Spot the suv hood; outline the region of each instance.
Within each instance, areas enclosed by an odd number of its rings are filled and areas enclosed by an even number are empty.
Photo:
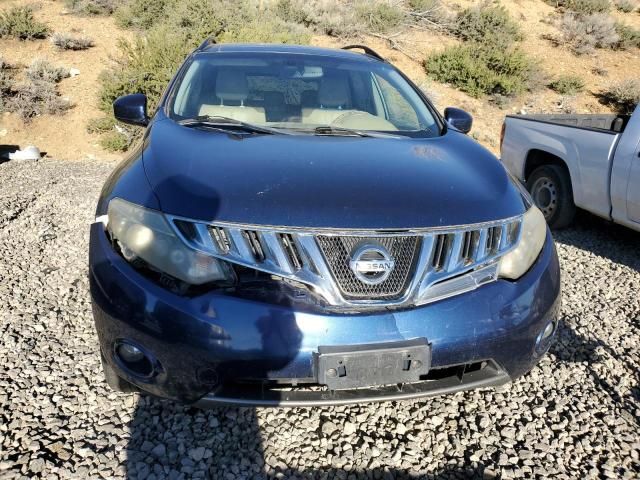
[[[380,138],[302,135],[249,135],[240,139],[232,135],[181,126],[167,119],[153,124],[145,141],[143,160],[146,173],[163,211],[170,214],[201,220],[278,226],[363,229],[398,229],[461,225],[506,218],[523,213],[524,206],[519,192],[502,166],[492,154],[463,134],[450,130],[444,136],[432,139]]]

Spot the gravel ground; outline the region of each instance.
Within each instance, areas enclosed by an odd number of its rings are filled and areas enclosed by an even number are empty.
[[[638,478],[640,474],[640,360],[638,349],[640,342],[640,236],[583,214],[576,227],[556,235],[564,274],[563,322],[553,351],[532,372],[501,391],[487,389],[427,400],[333,408],[281,410],[229,408],[205,412],[146,397],[111,392],[103,380],[90,308],[86,270],[88,230],[99,188],[114,164],[44,161],[37,163],[7,162],[0,169],[0,478],[212,478],[228,480],[270,476],[282,478],[483,478],[542,477],[567,478]]]

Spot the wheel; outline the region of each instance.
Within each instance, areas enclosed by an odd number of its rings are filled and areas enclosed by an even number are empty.
[[[106,362],[103,355],[101,353],[101,358],[103,370],[107,384],[115,391],[126,393],[138,392],[139,390],[136,386],[124,379],[117,375],[116,371]]]
[[[547,222],[551,228],[558,229],[568,226],[574,219],[576,208],[574,203],[571,183],[569,175],[565,168],[555,165],[545,165],[534,170],[526,182],[526,186],[532,197],[536,205],[542,212]]]

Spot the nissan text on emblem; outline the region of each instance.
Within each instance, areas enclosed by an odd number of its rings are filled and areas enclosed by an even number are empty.
[[[386,249],[381,246],[375,245],[362,245],[352,253],[349,264],[356,277],[362,282],[369,285],[376,285],[385,281],[389,276],[395,266],[395,262]]]

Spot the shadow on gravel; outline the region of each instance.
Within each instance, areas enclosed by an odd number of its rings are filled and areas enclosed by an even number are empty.
[[[599,388],[610,397],[611,401],[620,407],[626,420],[633,422],[640,427],[640,418],[637,413],[640,409],[640,373],[636,372],[636,385],[630,389],[629,395],[623,397],[619,394],[614,385],[601,376],[591,365],[601,363],[608,357],[618,357],[617,352],[613,351],[603,340],[587,338],[575,331],[571,325],[561,319],[556,339],[549,351],[560,361],[571,363],[588,363],[590,366],[587,371]]]
[[[480,467],[480,469],[452,467],[431,473],[418,474],[383,465],[370,469],[353,469],[347,470],[337,467],[322,467],[315,469],[297,469],[299,457],[304,455],[299,449],[307,447],[315,449],[313,445],[300,445],[287,451],[292,446],[283,435],[283,431],[296,422],[285,412],[290,412],[303,419],[309,416],[302,409],[284,410],[271,423],[269,410],[263,410],[260,421],[255,408],[223,407],[205,411],[179,405],[172,402],[146,396],[140,398],[134,418],[130,424],[131,440],[127,448],[126,479],[179,479],[202,478],[219,480],[270,479],[338,479],[342,480],[371,479],[391,480],[396,479],[490,479],[497,478],[489,468]],[[382,437],[390,442],[393,436],[391,432],[368,432],[374,438]],[[324,438],[319,426],[317,431],[309,432],[314,442]],[[342,440],[334,437],[327,440],[335,445],[342,444]],[[352,459],[347,450],[343,458]],[[469,452],[465,452],[466,459],[469,463]],[[153,457],[155,461],[149,464],[149,457]],[[353,445],[354,450],[361,445]]]
[[[579,210],[573,225],[569,228],[553,232],[554,239],[558,242],[570,245],[580,249],[590,251],[596,255],[606,258],[616,263],[625,265],[640,272],[640,233],[619,225],[612,223],[585,211]]]

